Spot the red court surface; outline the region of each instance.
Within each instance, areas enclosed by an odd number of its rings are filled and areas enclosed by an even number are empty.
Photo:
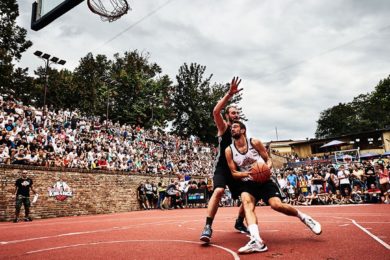
[[[323,233],[319,236],[315,235],[302,223],[297,218],[285,216],[267,207],[258,207],[256,211],[259,219],[260,232],[269,249],[267,252],[247,255],[237,255],[237,250],[249,240],[246,236],[235,231],[233,226],[239,208],[220,208],[213,225],[214,230],[212,244],[206,246],[198,240],[204,224],[206,209],[188,209],[164,211],[157,210],[105,215],[72,217],[38,220],[28,223],[0,223],[0,259],[194,259],[257,259],[261,258],[302,259],[390,259],[390,205],[358,205],[356,206],[336,206],[298,207],[302,212],[310,214],[322,224]]]

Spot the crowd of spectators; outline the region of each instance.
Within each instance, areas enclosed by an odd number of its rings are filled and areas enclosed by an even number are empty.
[[[209,176],[212,172],[213,160],[217,150],[193,137],[185,139],[158,129],[145,129],[139,126],[133,126],[105,121],[98,117],[84,116],[78,111],[37,109],[30,105],[25,105],[11,96],[0,96],[0,164],[12,164],[96,170],[121,171],[146,174],[165,174],[176,176]],[[297,167],[274,170],[279,184],[285,193],[289,203],[305,205],[320,204],[343,204],[347,203],[380,202],[389,203],[389,175],[390,163],[380,160],[375,162],[370,160],[361,163],[329,164],[325,158],[309,158],[317,163],[313,165],[303,164]],[[183,206],[189,187],[205,189],[208,197],[211,185],[203,183],[194,183],[183,178],[169,185],[149,183],[140,185],[140,190],[145,189],[145,201],[142,194],[138,194],[143,208],[178,207]],[[226,206],[234,205],[228,190],[221,203]],[[291,159],[299,160],[295,156],[291,155]],[[169,195],[172,186],[174,191]]]
[[[210,198],[212,191],[212,187],[211,183],[207,184],[204,180],[199,181],[193,180],[186,180],[183,178],[171,178],[169,184],[165,184],[162,182],[158,182],[157,184],[153,181],[146,180],[145,182],[140,182],[137,191],[137,199],[141,208],[145,210],[158,209],[164,210],[167,209],[175,209],[187,207],[189,208],[198,207],[206,207],[209,198]]]
[[[278,150],[272,149],[270,151],[272,154],[280,156],[286,158],[287,162],[291,163],[295,163],[311,161],[331,161],[332,157],[335,157],[330,153],[325,153],[324,155],[320,156],[315,155],[304,157],[298,157],[300,156],[296,153],[280,153]]]
[[[382,203],[390,203],[389,195],[390,191],[389,177],[390,165],[390,161],[380,160],[368,160],[361,162],[353,162],[337,164],[328,164],[304,165],[294,168],[287,167],[276,171],[277,182],[285,194],[287,202],[294,205],[313,205],[336,204]]]
[[[25,105],[17,100],[12,95],[5,97],[0,95],[0,164],[14,164],[50,167],[77,168],[93,170],[105,170],[124,171],[130,173],[168,174],[205,176],[212,172],[212,158],[215,154],[215,148],[201,142],[195,138],[184,139],[175,135],[169,134],[159,129],[147,130],[139,126],[134,126],[106,121],[98,117],[84,116],[79,111],[59,110],[58,111],[37,109],[30,105]]]

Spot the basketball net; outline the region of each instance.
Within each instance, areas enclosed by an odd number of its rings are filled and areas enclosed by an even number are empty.
[[[102,21],[105,21],[112,22],[118,19],[128,12],[129,8],[131,10],[127,1],[125,0],[103,0],[105,4],[103,4],[101,0],[88,0],[87,3],[89,8],[93,13],[98,14],[101,18]]]

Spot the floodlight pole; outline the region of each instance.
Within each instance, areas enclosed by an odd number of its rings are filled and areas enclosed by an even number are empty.
[[[48,82],[49,74],[48,76],[49,64],[49,59],[44,59],[45,63],[45,78],[44,95],[43,111],[43,115],[45,118],[46,114],[46,98],[47,94]]]
[[[50,62],[56,64],[63,65],[67,62],[66,61],[53,56],[50,60],[51,55],[46,53],[44,53],[42,52],[38,50],[34,52],[34,56],[35,55],[40,58],[45,62],[45,82],[44,91],[43,110],[43,115],[45,118],[46,114],[46,101],[48,85],[49,75],[49,68]]]
[[[107,76],[101,76],[100,78],[103,82],[104,85],[107,89],[107,95],[106,100],[107,98],[106,111],[106,130],[108,133],[108,127],[109,109],[109,103],[111,91],[112,90],[110,84],[116,86],[119,84],[116,80],[108,78]]]

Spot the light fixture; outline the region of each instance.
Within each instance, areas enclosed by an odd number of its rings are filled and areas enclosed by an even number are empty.
[[[41,57],[41,56],[43,53],[42,52],[37,50],[37,51],[34,52],[34,56],[35,55],[39,57]]]
[[[44,59],[47,59],[47,61],[50,57],[50,55],[46,53],[42,55],[43,60]]]
[[[58,63],[56,62],[60,59],[59,58],[55,57],[53,57],[49,60],[56,63]]]

